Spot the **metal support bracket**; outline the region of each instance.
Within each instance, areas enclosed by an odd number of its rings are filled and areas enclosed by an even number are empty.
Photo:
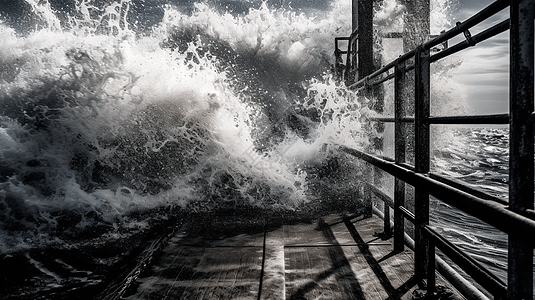
[[[468,29],[464,31],[463,32],[463,33],[466,39],[470,46],[475,46],[476,44],[476,43],[473,39],[471,34],[469,30]],[[461,22],[457,22],[456,25],[457,29],[462,23]]]

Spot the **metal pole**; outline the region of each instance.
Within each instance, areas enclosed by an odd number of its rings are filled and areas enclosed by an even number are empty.
[[[355,149],[340,146],[339,150],[347,153],[377,166],[391,175],[401,178],[411,185],[424,187],[434,196],[448,204],[456,207],[471,215],[476,217],[489,224],[506,233],[521,232],[530,237],[535,236],[535,220],[512,211],[506,206],[495,201],[483,199],[460,190],[447,184],[431,178],[425,174],[420,174],[404,167]],[[535,239],[524,239],[528,242],[535,246]]]
[[[449,281],[466,299],[475,300],[488,300],[490,299],[486,296],[479,290],[470,282],[461,275],[456,272],[451,266],[439,257],[435,255],[435,269]],[[409,235],[405,233],[405,242],[409,249],[414,249],[414,241]],[[374,213],[381,218],[383,219],[382,212],[374,208]]]
[[[430,153],[429,149],[430,141],[430,135],[428,119],[430,114],[430,54],[429,50],[423,50],[419,47],[415,56],[415,122],[414,126],[415,134],[415,169],[416,173],[428,173],[429,169]],[[415,262],[415,275],[418,280],[422,280],[427,277],[428,249],[429,243],[423,227],[429,224],[429,192],[425,187],[415,186]]]
[[[474,259],[462,251],[461,249],[450,242],[428,226],[426,228],[426,232],[429,236],[430,240],[430,244],[438,248],[460,268],[466,272],[471,278],[494,296],[494,299],[504,299],[507,290],[505,285],[499,278],[489,271]]]
[[[434,243],[430,238],[429,241],[428,255],[427,276],[427,298],[430,299],[434,299],[434,295],[436,282],[435,271],[435,263],[436,265],[435,256],[435,247]]]
[[[373,175],[373,171],[374,167],[372,164],[367,164],[366,169],[366,174],[368,174],[368,180],[367,184],[364,185],[364,203],[365,207],[364,218],[368,218],[372,217],[373,211],[373,201],[372,190],[371,186],[373,185],[373,181],[370,179]]]
[[[395,163],[405,163],[405,132],[404,128],[405,124],[401,120],[405,115],[403,96],[403,91],[405,83],[405,73],[403,69],[405,68],[405,61],[395,65],[395,88],[394,86],[395,109]],[[394,185],[394,251],[399,252],[404,251],[404,217],[401,209],[405,204],[405,182],[396,177]]]
[[[534,208],[534,200],[533,196],[534,188],[534,135],[532,114],[534,110],[534,29],[535,5],[533,0],[512,0],[510,8],[510,114],[510,142],[509,189],[509,210],[520,213],[525,210]],[[532,239],[532,236],[526,236],[521,232],[509,234],[508,257],[508,282],[507,299],[533,299],[533,250],[527,240]]]
[[[402,0],[402,4],[406,7],[406,12],[404,21],[403,38],[403,52],[406,53],[414,50],[421,44],[427,41],[430,33],[430,0],[420,0],[416,1],[412,0]],[[409,106],[407,109],[407,114],[410,115],[414,114],[415,107]],[[414,77],[410,72],[406,79],[408,83],[414,82]]]
[[[387,202],[383,202],[383,210],[384,214],[383,225],[384,230],[383,235],[384,238],[390,238],[392,235],[392,230],[390,224],[390,207]]]
[[[373,72],[373,0],[360,0],[360,1],[353,0],[353,10],[355,10],[355,1],[358,3],[357,11],[358,41],[358,46],[357,51],[358,55],[357,70],[357,80],[361,79]]]
[[[355,32],[358,28],[358,4],[359,0],[352,0],[352,33]]]
[[[404,53],[409,52],[428,40],[430,32],[430,0],[420,0],[416,1],[412,0],[403,0],[402,3],[406,8],[407,12],[405,16],[403,37]]]

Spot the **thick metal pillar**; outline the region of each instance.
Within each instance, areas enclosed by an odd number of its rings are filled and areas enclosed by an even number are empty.
[[[402,0],[402,4],[406,7],[406,13],[404,16],[403,43],[403,52],[406,53],[415,49],[421,44],[428,40],[430,33],[430,0],[420,0],[416,1],[412,0]],[[409,73],[406,80],[409,85],[414,81],[414,74]],[[414,113],[415,106],[407,106],[407,115],[412,115]]]
[[[358,33],[358,38],[356,41],[356,45],[352,45],[351,50],[353,54],[352,67],[348,77],[350,83],[359,80],[374,72],[373,49],[373,4],[374,0],[352,0],[352,26],[353,34],[356,30]],[[370,185],[377,183],[378,170],[371,165],[367,173]],[[366,193],[367,200],[366,217],[371,217],[372,208],[373,206],[372,202],[371,189],[368,188]],[[366,96],[370,96],[372,91],[367,88],[364,92]]]
[[[402,0],[402,3],[406,8],[407,13],[405,15],[403,37],[403,42],[404,46],[403,53],[414,50],[419,45],[428,40],[430,32],[430,0],[420,0],[416,1],[412,0]]]
[[[357,54],[358,58],[357,65],[357,80],[359,80],[370,74],[374,71],[373,52],[373,0],[353,0],[353,10],[357,10],[357,17],[358,39]],[[356,17],[354,13],[353,18]]]
[[[395,163],[405,163],[405,153],[406,149],[405,140],[405,132],[404,123],[400,121],[405,115],[404,91],[405,81],[405,62],[395,65],[395,86],[394,90],[395,106],[395,159]],[[405,228],[404,221],[405,219],[401,209],[405,204],[405,182],[396,177],[394,184],[394,251],[399,252],[404,251],[404,236]]]
[[[415,171],[418,173],[429,173],[430,153],[429,147],[430,143],[430,135],[428,119],[430,114],[430,51],[419,48],[416,52],[415,57],[415,122],[414,126],[415,136]],[[423,227],[429,224],[429,191],[425,188],[417,185],[415,188],[415,251],[415,273],[416,279],[421,281],[427,277],[428,251],[429,243]]]
[[[407,106],[405,112],[408,116],[414,113],[415,117],[414,132],[414,161],[416,173],[429,173],[429,125],[426,121],[429,116],[430,104],[430,91],[429,82],[430,78],[429,69],[429,51],[417,51],[415,58],[415,66],[414,75],[410,73],[406,75],[406,82],[410,85],[414,80],[414,95],[407,94],[408,99],[414,98],[414,106]],[[416,49],[419,45],[428,40],[430,32],[430,0],[413,1],[411,0],[402,0],[402,4],[406,7],[403,36],[404,53]],[[415,223],[415,275],[417,280],[421,281],[427,277],[428,251],[429,244],[422,227],[429,223],[429,196],[428,191],[420,187],[415,187],[414,205]]]
[[[520,213],[527,209],[534,209],[534,200],[533,196],[534,190],[534,128],[532,114],[534,110],[534,27],[535,7],[534,0],[512,0],[510,8],[510,140],[509,191],[509,207],[512,211]],[[518,232],[509,234],[508,257],[508,278],[507,299],[533,299],[533,250],[528,241],[534,238]]]

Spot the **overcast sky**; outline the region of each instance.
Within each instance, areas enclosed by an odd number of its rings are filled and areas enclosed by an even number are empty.
[[[473,47],[458,54],[462,58],[463,62],[459,68],[455,80],[464,86],[468,95],[468,102],[471,108],[480,114],[499,113],[503,113],[508,112],[509,42],[509,31],[480,43]],[[495,1],[487,0],[459,0],[453,15],[454,21],[464,21],[489,5]],[[474,35],[491,26],[505,20],[510,16],[507,8],[498,15],[491,18],[485,23],[470,30],[473,36]],[[465,38],[461,35],[456,41],[461,41]]]

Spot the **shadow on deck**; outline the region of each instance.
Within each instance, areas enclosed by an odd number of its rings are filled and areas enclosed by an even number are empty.
[[[364,219],[360,216],[332,214],[313,221],[300,221],[260,230],[258,226],[249,227],[246,234],[234,227],[235,232],[221,231],[223,219],[206,220],[210,225],[179,230],[164,243],[160,250],[155,251],[154,259],[144,271],[132,277],[122,295],[122,299],[412,299],[414,290],[419,287],[413,276],[413,253],[410,249],[399,253],[392,252],[392,239],[384,240],[376,236],[382,229],[383,221],[375,216]],[[463,299],[457,293],[440,299]],[[438,285],[446,285],[441,277],[437,276]]]

